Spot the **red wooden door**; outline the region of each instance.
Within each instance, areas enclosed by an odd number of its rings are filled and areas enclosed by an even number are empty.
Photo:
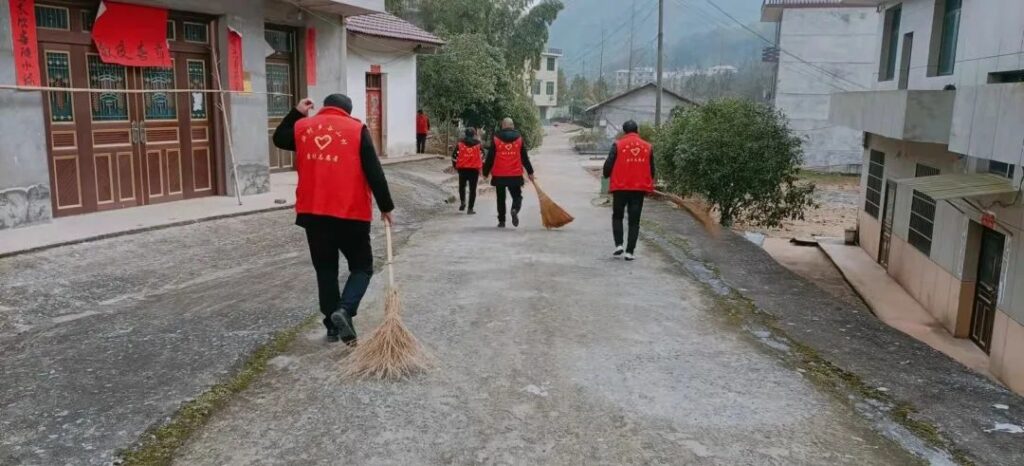
[[[379,156],[386,156],[383,146],[383,113],[382,76],[378,73],[368,73],[366,76],[366,97],[367,107],[366,111],[367,119],[367,126],[370,132],[375,147]]]

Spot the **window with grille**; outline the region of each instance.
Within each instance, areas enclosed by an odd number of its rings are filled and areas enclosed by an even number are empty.
[[[547,70],[550,71],[555,71],[556,65],[556,59],[552,57],[548,57],[547,60]]]
[[[867,179],[867,185],[865,199],[865,211],[874,218],[879,218],[882,192],[883,186],[885,155],[883,152],[875,151],[871,151]]]
[[[934,225],[934,221],[936,209],[936,202],[930,196],[915,190],[913,194],[909,229],[908,234],[908,242],[917,249],[927,256],[930,255]],[[916,168],[916,177],[935,176],[941,172],[937,169],[919,164]]]
[[[550,81],[546,83],[546,95],[554,95],[555,91],[555,82]]]
[[[540,80],[535,80],[533,83],[532,90],[532,94],[535,95],[541,95],[541,87],[542,81]]]
[[[902,9],[900,5],[894,7],[886,10],[885,16],[883,42],[882,46],[881,67],[879,71],[879,81],[889,81],[894,79],[895,75]]]
[[[997,161],[989,161],[988,173],[995,174],[1011,179],[1012,180],[1015,175],[1015,166],[1005,163]]]
[[[382,74],[367,73],[366,76],[366,89],[382,89]]]

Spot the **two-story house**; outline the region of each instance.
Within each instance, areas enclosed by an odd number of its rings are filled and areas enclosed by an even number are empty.
[[[559,61],[562,56],[562,49],[548,48],[542,53],[539,61],[534,64],[527,63],[526,71],[524,76],[528,91],[538,109],[542,121],[546,121],[553,116],[553,109],[558,106],[558,79]]]
[[[956,337],[968,338],[989,355],[990,371],[1015,391],[1024,392],[1024,201],[1020,189],[1024,179],[1024,19],[1024,2],[1017,0],[878,0],[877,57],[876,76],[869,90],[836,94],[831,99],[830,122],[863,131],[863,165],[859,239],[861,246]]]

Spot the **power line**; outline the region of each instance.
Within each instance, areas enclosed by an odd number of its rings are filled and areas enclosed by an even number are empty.
[[[704,0],[712,7],[748,32],[770,45],[777,48],[780,52],[824,73],[837,80],[845,82],[864,90],[871,90],[868,88],[858,83],[849,80],[824,68],[810,62],[780,47],[773,41],[765,37],[745,24],[723,9],[711,0]],[[676,1],[681,3],[681,0]]]

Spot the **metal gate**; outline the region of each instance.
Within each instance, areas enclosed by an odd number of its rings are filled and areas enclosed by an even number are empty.
[[[895,202],[897,186],[895,182],[891,180],[887,180],[886,186],[879,245],[878,256],[878,262],[883,268],[888,269],[891,242],[895,208]]]

